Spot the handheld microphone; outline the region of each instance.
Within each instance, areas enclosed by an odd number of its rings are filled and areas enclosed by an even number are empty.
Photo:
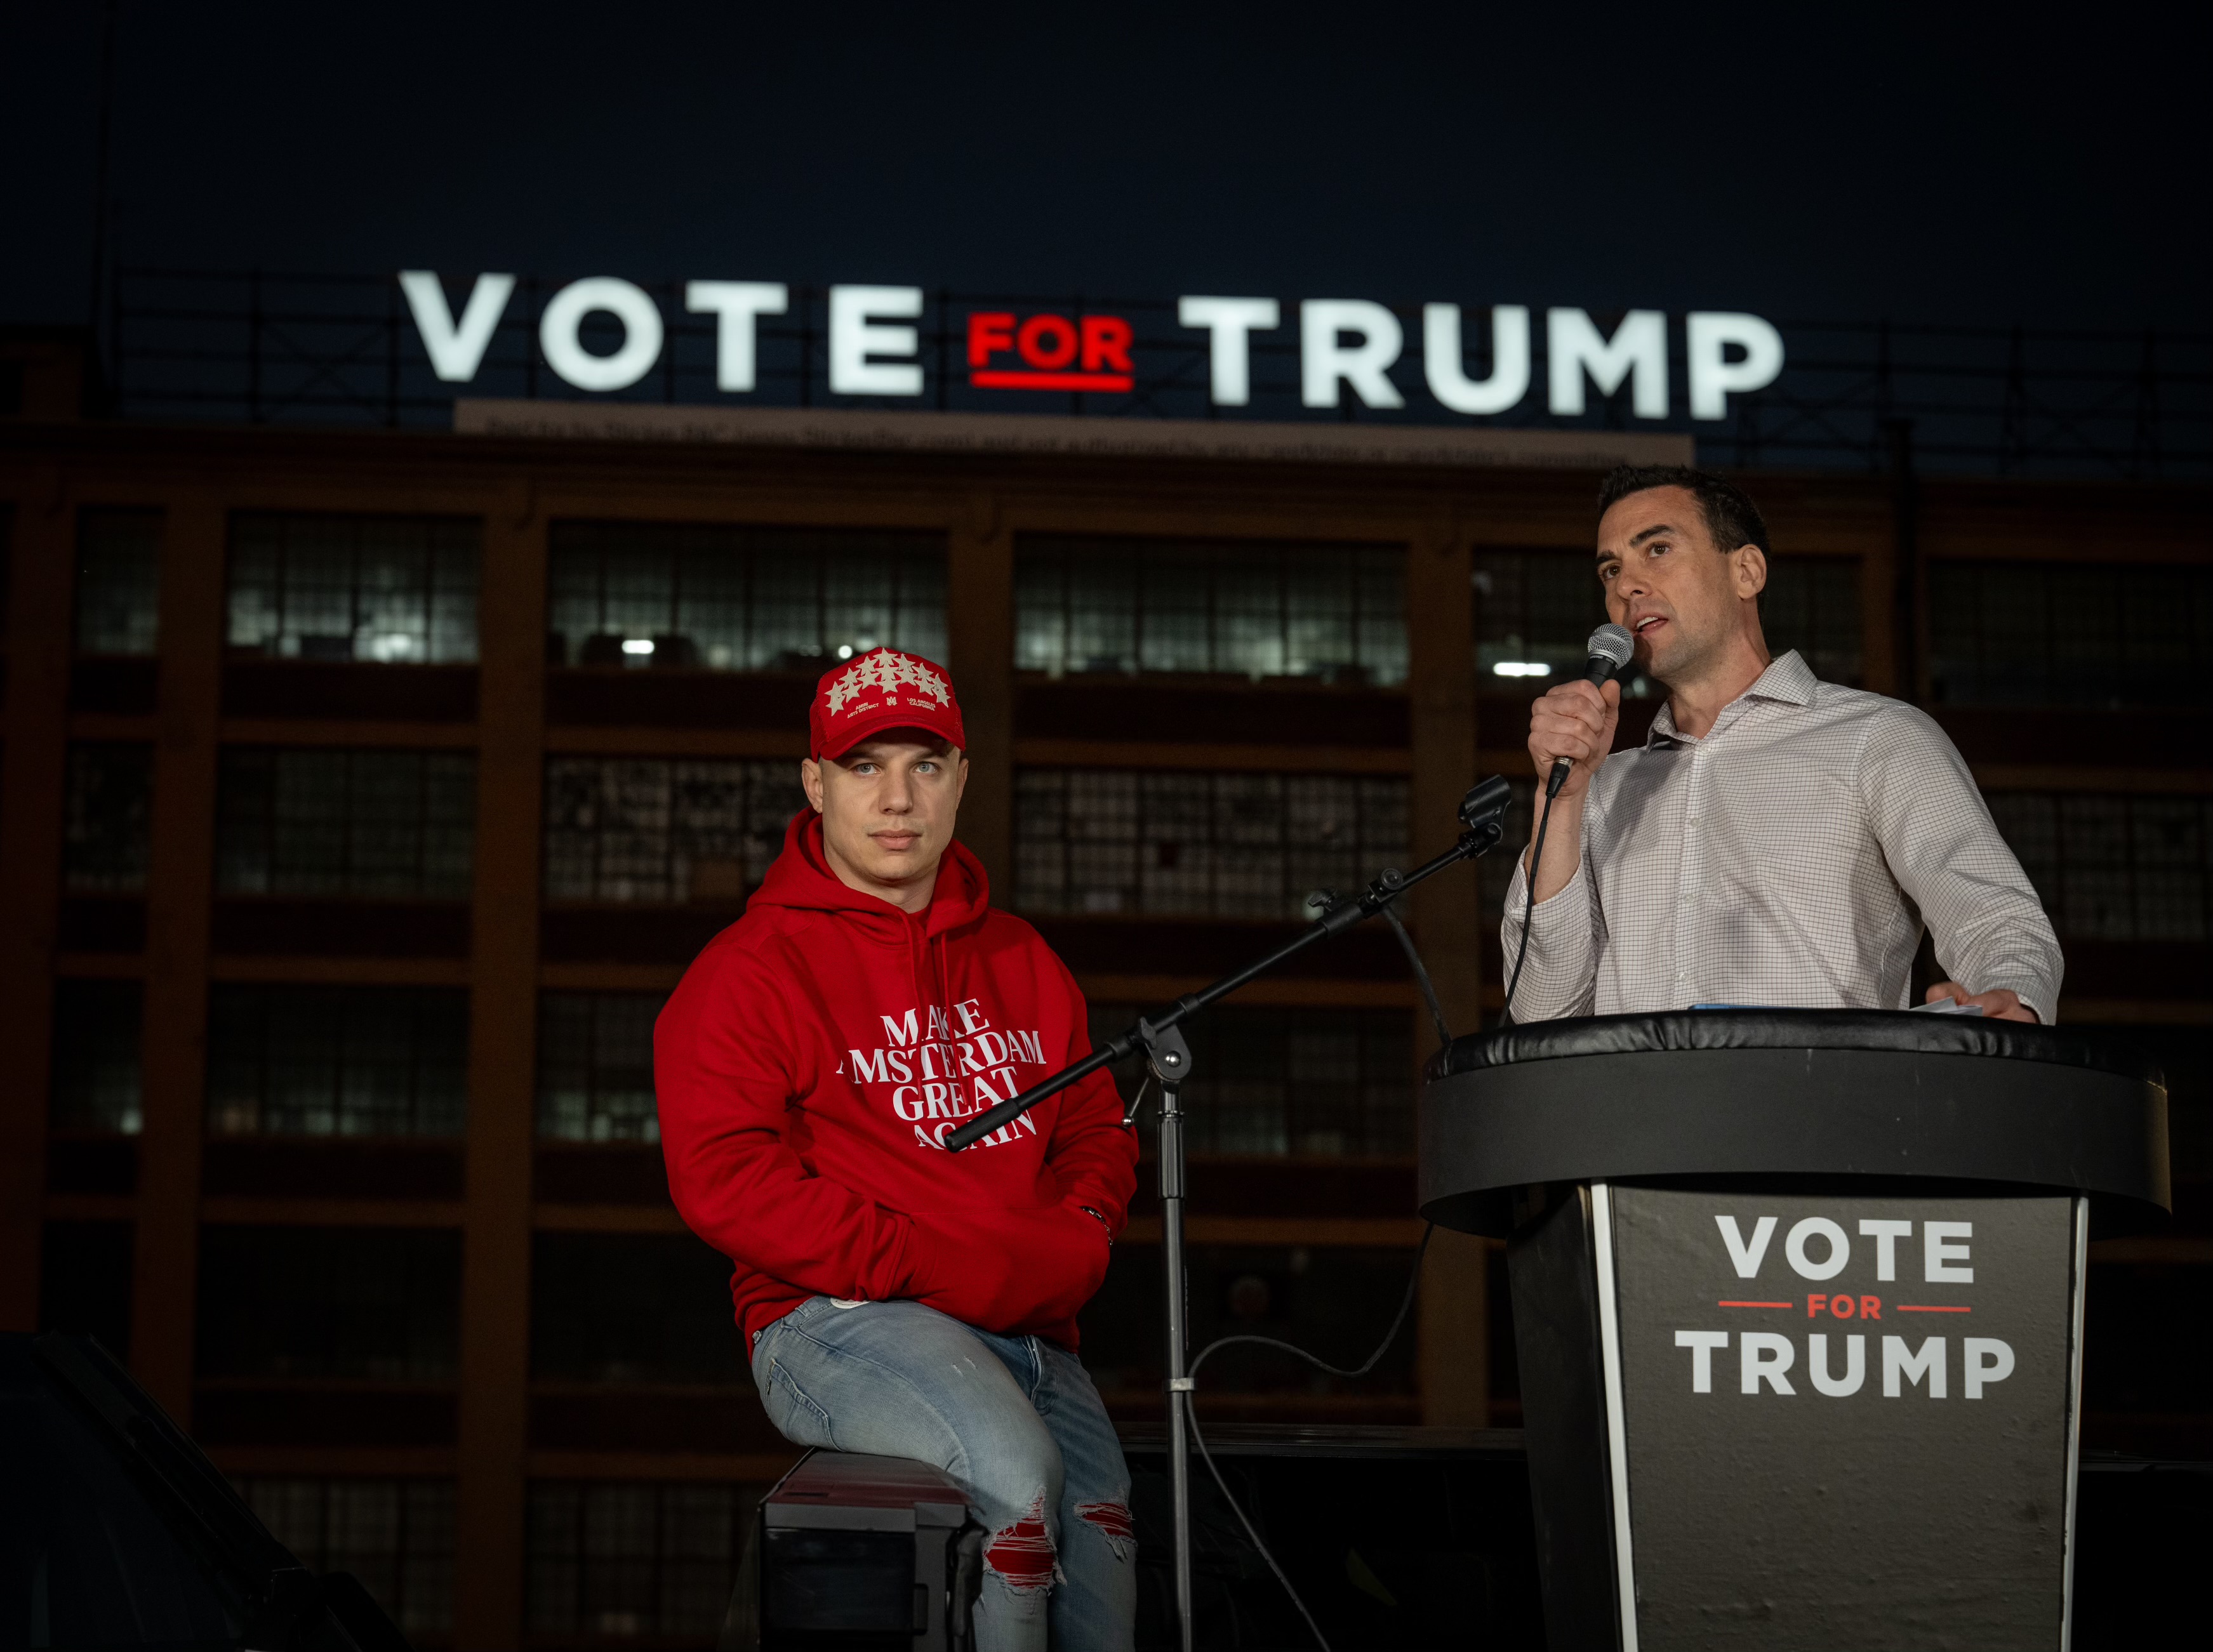
[[[1629,629],[1618,624],[1608,623],[1595,629],[1588,641],[1584,678],[1594,686],[1601,685],[1628,663],[1633,653],[1634,639]],[[1571,771],[1572,761],[1563,756],[1554,763],[1546,783],[1545,796],[1549,800],[1558,795]]]

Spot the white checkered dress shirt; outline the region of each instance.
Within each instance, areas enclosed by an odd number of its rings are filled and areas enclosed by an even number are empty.
[[[1601,767],[1586,799],[1582,864],[1566,887],[1538,905],[1513,1013],[1515,1021],[1684,1008],[1697,1003],[1904,1009],[1924,921],[1943,972],[1974,993],[2009,987],[2047,1024],[2053,1021],[2064,963],[2043,908],[1952,743],[1930,717],[1897,701],[1820,681],[1794,651],[1777,659],[1701,739],[1680,734],[1663,705],[1643,748],[1613,752]],[[1502,936],[1510,975],[1527,906],[1526,872],[1518,866],[1507,896]]]

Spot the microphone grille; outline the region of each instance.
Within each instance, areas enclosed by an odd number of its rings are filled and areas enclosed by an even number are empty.
[[[1610,660],[1617,671],[1628,663],[1633,653],[1634,640],[1628,629],[1618,624],[1609,623],[1601,626],[1591,634],[1587,645],[1588,656]]]

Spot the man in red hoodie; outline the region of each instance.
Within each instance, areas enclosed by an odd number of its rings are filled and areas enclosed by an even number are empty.
[[[1098,1393],[1076,1356],[1077,1311],[1100,1287],[1134,1186],[1137,1145],[1106,1074],[1070,1088],[964,1152],[944,1150],[947,1131],[1088,1052],[1084,1001],[1070,975],[1027,923],[991,908],[984,868],[952,835],[967,769],[960,714],[946,673],[928,661],[884,648],[832,670],[818,686],[802,776],[808,800],[746,914],[695,960],[655,1026],[655,1078],[664,1151],[674,1200],[691,1228],[734,1261],[733,1297],[766,1414],[795,1443],[925,1460],[958,1479],[987,1535],[975,1627],[978,1652],[1056,1649],[1129,1649],[1137,1595],[1126,1468]]]

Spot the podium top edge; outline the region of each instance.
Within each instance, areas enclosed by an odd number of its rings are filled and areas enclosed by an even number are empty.
[[[1430,1061],[1425,1076],[1432,1081],[1487,1069],[1592,1056],[1698,1050],[1804,1048],[1946,1055],[2035,1062],[2100,1072],[2164,1087],[2164,1071],[2149,1054],[2122,1040],[2039,1024],[1884,1010],[1787,1008],[1652,1011],[1570,1018],[1513,1025],[1459,1038]]]

